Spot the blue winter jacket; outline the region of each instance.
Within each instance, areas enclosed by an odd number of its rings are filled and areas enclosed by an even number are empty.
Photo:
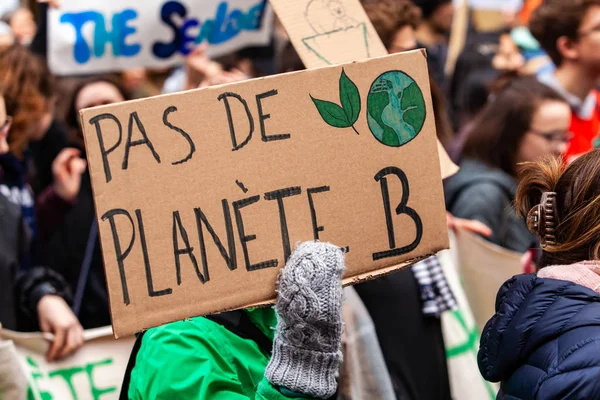
[[[518,275],[506,282],[499,291],[496,302],[496,313],[485,326],[482,336],[478,359],[479,368],[484,378],[493,382],[502,382],[498,399],[539,399],[544,400],[561,399],[600,399],[600,295],[590,289],[572,282],[538,277],[534,275]]]

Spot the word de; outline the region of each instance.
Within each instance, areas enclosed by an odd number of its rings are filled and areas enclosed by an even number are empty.
[[[229,131],[234,151],[239,150],[249,143],[255,130],[255,119],[251,112],[246,100],[238,94],[230,92],[226,92],[219,95],[217,99],[223,102],[228,122]],[[95,127],[101,154],[107,183],[112,180],[112,174],[108,156],[117,149],[123,142],[124,122],[111,113],[102,113],[90,119],[89,123]],[[131,112],[127,122],[127,138],[124,144],[125,148],[124,156],[121,166],[122,171],[128,169],[130,152],[134,147],[143,145],[147,147],[157,163],[161,164],[161,158],[148,135],[144,124],[137,112]],[[265,121],[271,118],[270,114],[266,112],[263,102],[268,98],[277,95],[278,91],[274,89],[255,95],[258,112],[257,119],[262,141],[267,142],[288,139],[292,136],[288,133],[276,134],[268,134]],[[169,122],[169,116],[177,111],[176,106],[169,106],[163,112],[162,122],[166,127],[182,136],[186,141],[190,149],[182,158],[171,163],[173,165],[185,163],[192,158],[196,150],[195,144],[191,136],[183,129]],[[107,147],[102,130],[107,128],[109,123],[116,125],[119,132],[117,142]],[[249,130],[245,137],[240,140],[235,126],[240,124],[239,119],[247,119]],[[233,101],[241,103],[245,111],[244,115],[234,117],[231,105]],[[141,135],[142,139],[133,140],[134,132],[136,136]]]

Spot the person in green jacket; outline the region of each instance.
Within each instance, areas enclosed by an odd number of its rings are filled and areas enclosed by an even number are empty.
[[[309,398],[331,398],[337,390],[337,376],[342,358],[341,347],[342,325],[342,294],[341,277],[345,268],[343,249],[327,243],[305,242],[296,249],[280,273],[275,308],[263,308],[244,311],[239,314],[272,342],[272,354],[255,340],[241,336],[219,323],[203,316],[173,323],[148,330],[143,336],[131,374],[127,393],[129,399],[208,399],[215,400],[258,399],[279,400]]]

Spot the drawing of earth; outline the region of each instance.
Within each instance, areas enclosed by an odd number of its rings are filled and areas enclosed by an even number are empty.
[[[423,127],[426,117],[426,109],[423,95],[416,81],[402,71],[389,71],[380,75],[372,84],[367,99],[367,116],[369,129],[378,141],[388,146],[397,147],[404,145],[416,137]]]

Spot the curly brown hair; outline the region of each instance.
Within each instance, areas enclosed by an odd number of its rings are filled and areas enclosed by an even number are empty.
[[[529,25],[532,35],[539,41],[541,46],[548,54],[554,63],[558,66],[562,63],[563,58],[557,46],[558,39],[563,36],[575,41],[579,38],[579,29],[584,18],[589,8],[595,5],[600,5],[600,0],[545,0],[533,13]]]
[[[0,86],[2,87],[8,115],[14,117],[8,140],[11,152],[20,158],[28,145],[28,133],[32,126],[38,122],[44,113],[48,111],[51,102],[53,81],[44,61],[19,44],[0,48]]]
[[[363,7],[386,48],[390,47],[394,38],[395,33],[404,26],[410,26],[415,30],[419,24],[421,19],[421,11],[411,0],[362,0]]]

